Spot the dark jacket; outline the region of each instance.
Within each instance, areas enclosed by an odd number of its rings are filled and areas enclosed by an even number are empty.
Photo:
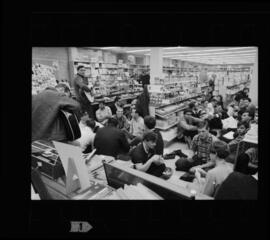
[[[215,199],[228,200],[255,200],[259,197],[257,196],[258,192],[258,182],[255,178],[250,175],[246,175],[239,172],[234,172],[230,174],[220,186],[216,193],[215,198]]]
[[[75,114],[79,109],[79,104],[78,102],[59,93],[55,90],[45,90],[32,98],[32,141],[41,139],[56,140],[62,141],[67,139],[65,129],[63,124],[59,116],[59,110],[62,109],[74,112]]]
[[[99,128],[96,134],[94,142],[94,146],[97,150],[96,149],[96,154],[106,155],[115,157],[116,158],[118,154],[125,153],[129,152],[129,145],[124,134],[121,130],[114,127],[106,126],[108,127]]]
[[[88,92],[92,91],[88,88],[88,79],[85,77],[79,76],[81,75],[76,75],[76,76],[73,81],[74,91],[75,94],[78,101],[83,102],[87,102],[88,104],[88,100],[84,92],[84,91]]]

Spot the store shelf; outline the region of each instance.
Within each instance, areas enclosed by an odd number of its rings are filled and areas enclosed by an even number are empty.
[[[168,126],[162,127],[156,126],[157,129],[163,130],[167,130],[178,124],[178,121],[175,122],[175,123]]]
[[[175,131],[170,133],[171,134],[166,134],[165,132],[161,131],[160,132],[162,136],[163,140],[163,141],[168,142],[169,142],[176,138],[177,137],[177,133],[175,128]]]
[[[161,115],[157,113],[155,113],[155,115],[161,118],[166,118],[166,116],[168,116],[172,114],[173,113],[177,112],[182,111],[188,108],[189,107],[185,107],[183,108],[177,109],[173,111],[172,111],[169,113],[167,113],[163,115]]]
[[[178,101],[170,103],[164,104],[163,103],[160,107],[159,105],[158,108],[164,107],[170,105],[182,102],[187,101],[191,99],[197,98],[202,96],[202,94],[199,94],[201,95],[190,97],[191,98],[182,99]]]

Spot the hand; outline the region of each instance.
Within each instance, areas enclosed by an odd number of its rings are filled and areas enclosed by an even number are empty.
[[[191,168],[190,168],[189,172],[194,173],[195,173],[195,171],[201,166],[195,166]]]
[[[163,158],[159,155],[154,155],[152,158],[152,162],[158,165],[160,165],[160,164],[164,163],[164,162]]]

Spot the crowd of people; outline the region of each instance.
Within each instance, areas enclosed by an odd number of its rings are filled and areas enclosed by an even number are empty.
[[[103,101],[99,102],[99,108],[94,112],[84,92],[93,92],[84,76],[85,69],[79,65],[77,75],[74,81],[75,98],[71,98],[70,89],[66,84],[60,83],[54,88],[48,88],[32,98],[32,141],[43,139],[60,141],[80,146],[83,153],[89,153],[95,148],[97,154],[112,156],[118,159],[132,161],[134,169],[148,173],[161,178],[164,172],[169,154],[164,155],[164,142],[162,136],[156,126],[156,118],[148,114],[149,96],[146,85],[142,94],[138,97],[137,102],[131,103],[131,116],[125,115],[121,99],[117,97],[112,109]],[[221,96],[190,102],[188,109],[184,110],[178,124],[178,140],[187,144],[194,154],[190,159],[178,149],[181,157],[175,162],[176,170],[187,172],[186,178],[181,178],[189,181],[195,181],[201,185],[203,193],[218,199],[235,198],[256,198],[256,193],[254,181],[258,168],[257,148],[249,148],[239,152],[238,145],[254,124],[258,124],[258,110],[248,96],[248,89],[243,89],[226,108]],[[81,132],[80,137],[74,140],[68,138],[58,113],[61,108],[76,115]],[[228,132],[232,132],[233,139],[227,138]],[[242,189],[253,188],[241,194]],[[229,188],[230,184],[235,187]]]

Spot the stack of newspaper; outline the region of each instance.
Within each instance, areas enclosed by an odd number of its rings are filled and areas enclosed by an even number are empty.
[[[110,194],[110,196],[106,197],[106,199],[117,200],[159,200],[163,199],[163,198],[145,186],[140,183],[136,184],[138,185],[127,185],[125,184],[123,188],[120,188]]]

